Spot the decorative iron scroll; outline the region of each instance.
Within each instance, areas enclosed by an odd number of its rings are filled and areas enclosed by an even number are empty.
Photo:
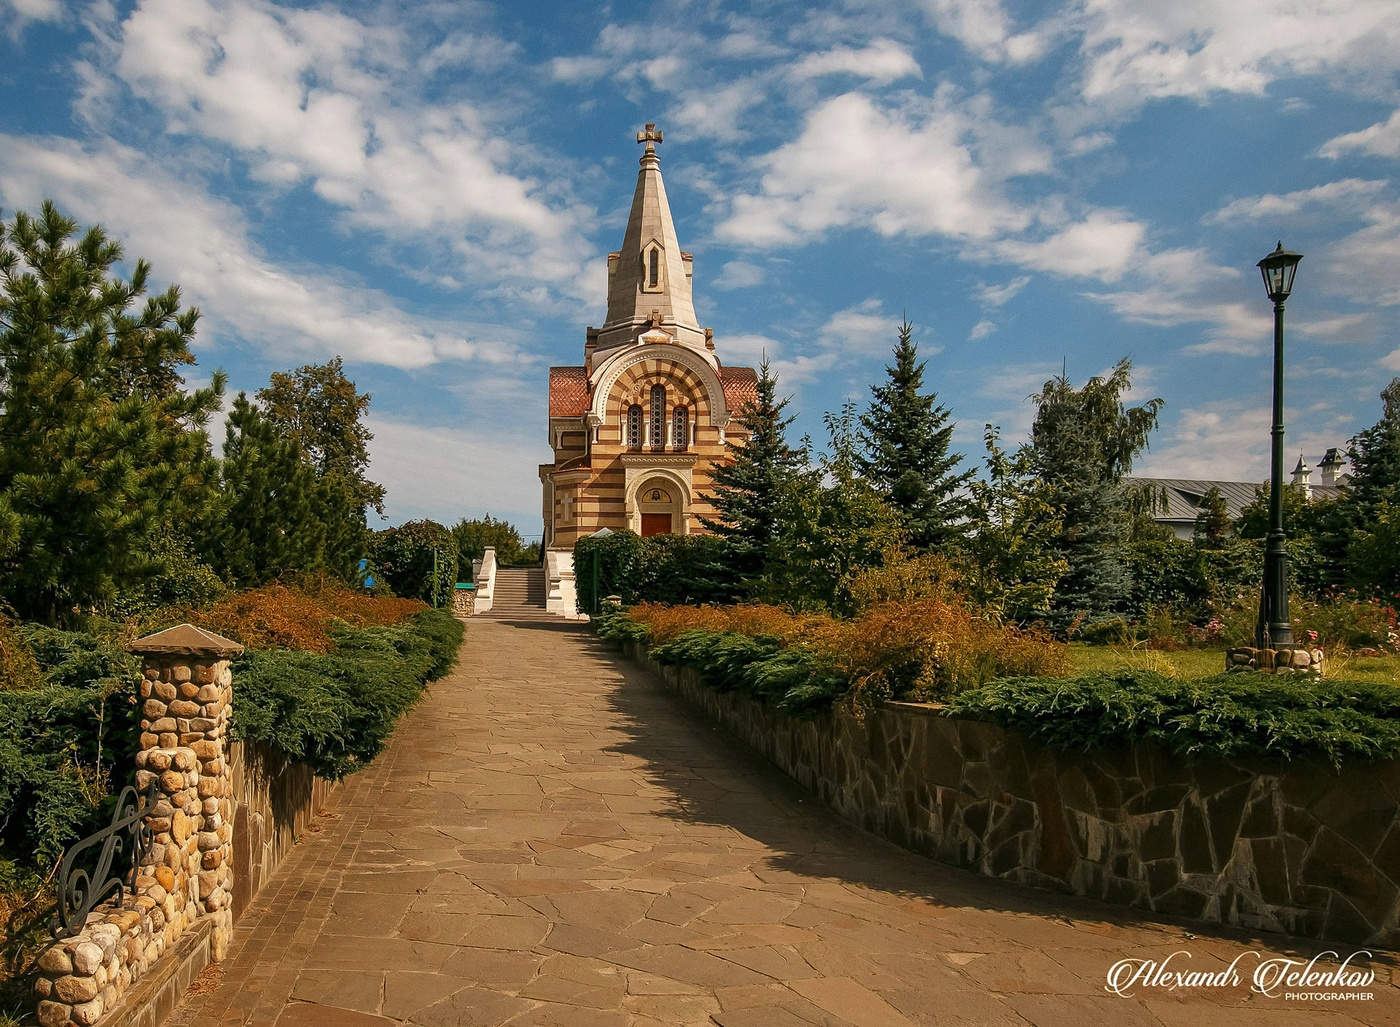
[[[74,936],[85,926],[88,915],[109,895],[115,893],[119,905],[124,887],[133,887],[137,871],[151,844],[152,832],[146,825],[146,817],[157,801],[157,784],[153,777],[143,794],[130,784],[120,793],[109,825],[72,845],[64,854],[59,871],[57,908],[50,925],[50,933],[57,939]],[[85,867],[75,866],[81,857],[86,865],[94,847],[97,851],[91,875]]]

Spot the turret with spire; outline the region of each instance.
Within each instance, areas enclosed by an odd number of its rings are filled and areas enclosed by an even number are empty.
[[[608,302],[606,319],[602,328],[589,334],[590,349],[601,352],[637,342],[644,335],[647,342],[665,341],[685,346],[705,355],[710,364],[716,363],[708,333],[699,326],[693,307],[691,284],[692,255],[681,250],[661,174],[656,146],[664,137],[652,122],[636,135],[638,143],[645,143],[630,213],[621,249],[608,257]]]

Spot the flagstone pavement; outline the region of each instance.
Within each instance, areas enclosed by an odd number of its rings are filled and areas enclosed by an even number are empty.
[[[721,1024],[727,1027],[844,1024],[1264,1024],[1400,1023],[1400,976],[1382,964],[1370,1003],[1282,1002],[1249,992],[1250,955],[1238,987],[1136,990],[1129,999],[1105,992],[1105,972],[1118,959],[1175,957],[1174,968],[1218,971],[1245,950],[1309,955],[1322,948],[1147,921],[1101,905],[983,879],[905,852],[847,824],[574,625],[470,620],[459,664],[400,725],[389,747],[373,766],[353,777],[240,920],[228,959],[208,969],[167,1024],[335,1027],[474,1025]]]

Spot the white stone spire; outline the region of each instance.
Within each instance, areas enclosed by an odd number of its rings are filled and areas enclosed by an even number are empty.
[[[646,334],[649,342],[659,341],[658,330],[669,336],[669,341],[705,353],[712,363],[704,331],[699,327],[693,307],[691,287],[691,255],[681,250],[669,207],[655,144],[662,142],[662,133],[650,122],[636,139],[645,145],[630,213],[620,252],[610,254],[607,317],[596,338],[599,351],[633,343]]]

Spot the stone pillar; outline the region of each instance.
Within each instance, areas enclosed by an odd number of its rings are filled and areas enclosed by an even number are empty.
[[[234,819],[232,773],[228,750],[232,705],[231,658],[243,652],[240,644],[185,623],[130,643],[127,649],[143,658],[141,748],[137,756],[138,785],[144,787],[154,776],[161,794],[150,822],[154,837],[153,848],[137,882],[137,892],[149,900],[151,916],[164,918],[165,948],[199,916],[213,918],[212,958],[223,959],[232,936],[232,836]]]

